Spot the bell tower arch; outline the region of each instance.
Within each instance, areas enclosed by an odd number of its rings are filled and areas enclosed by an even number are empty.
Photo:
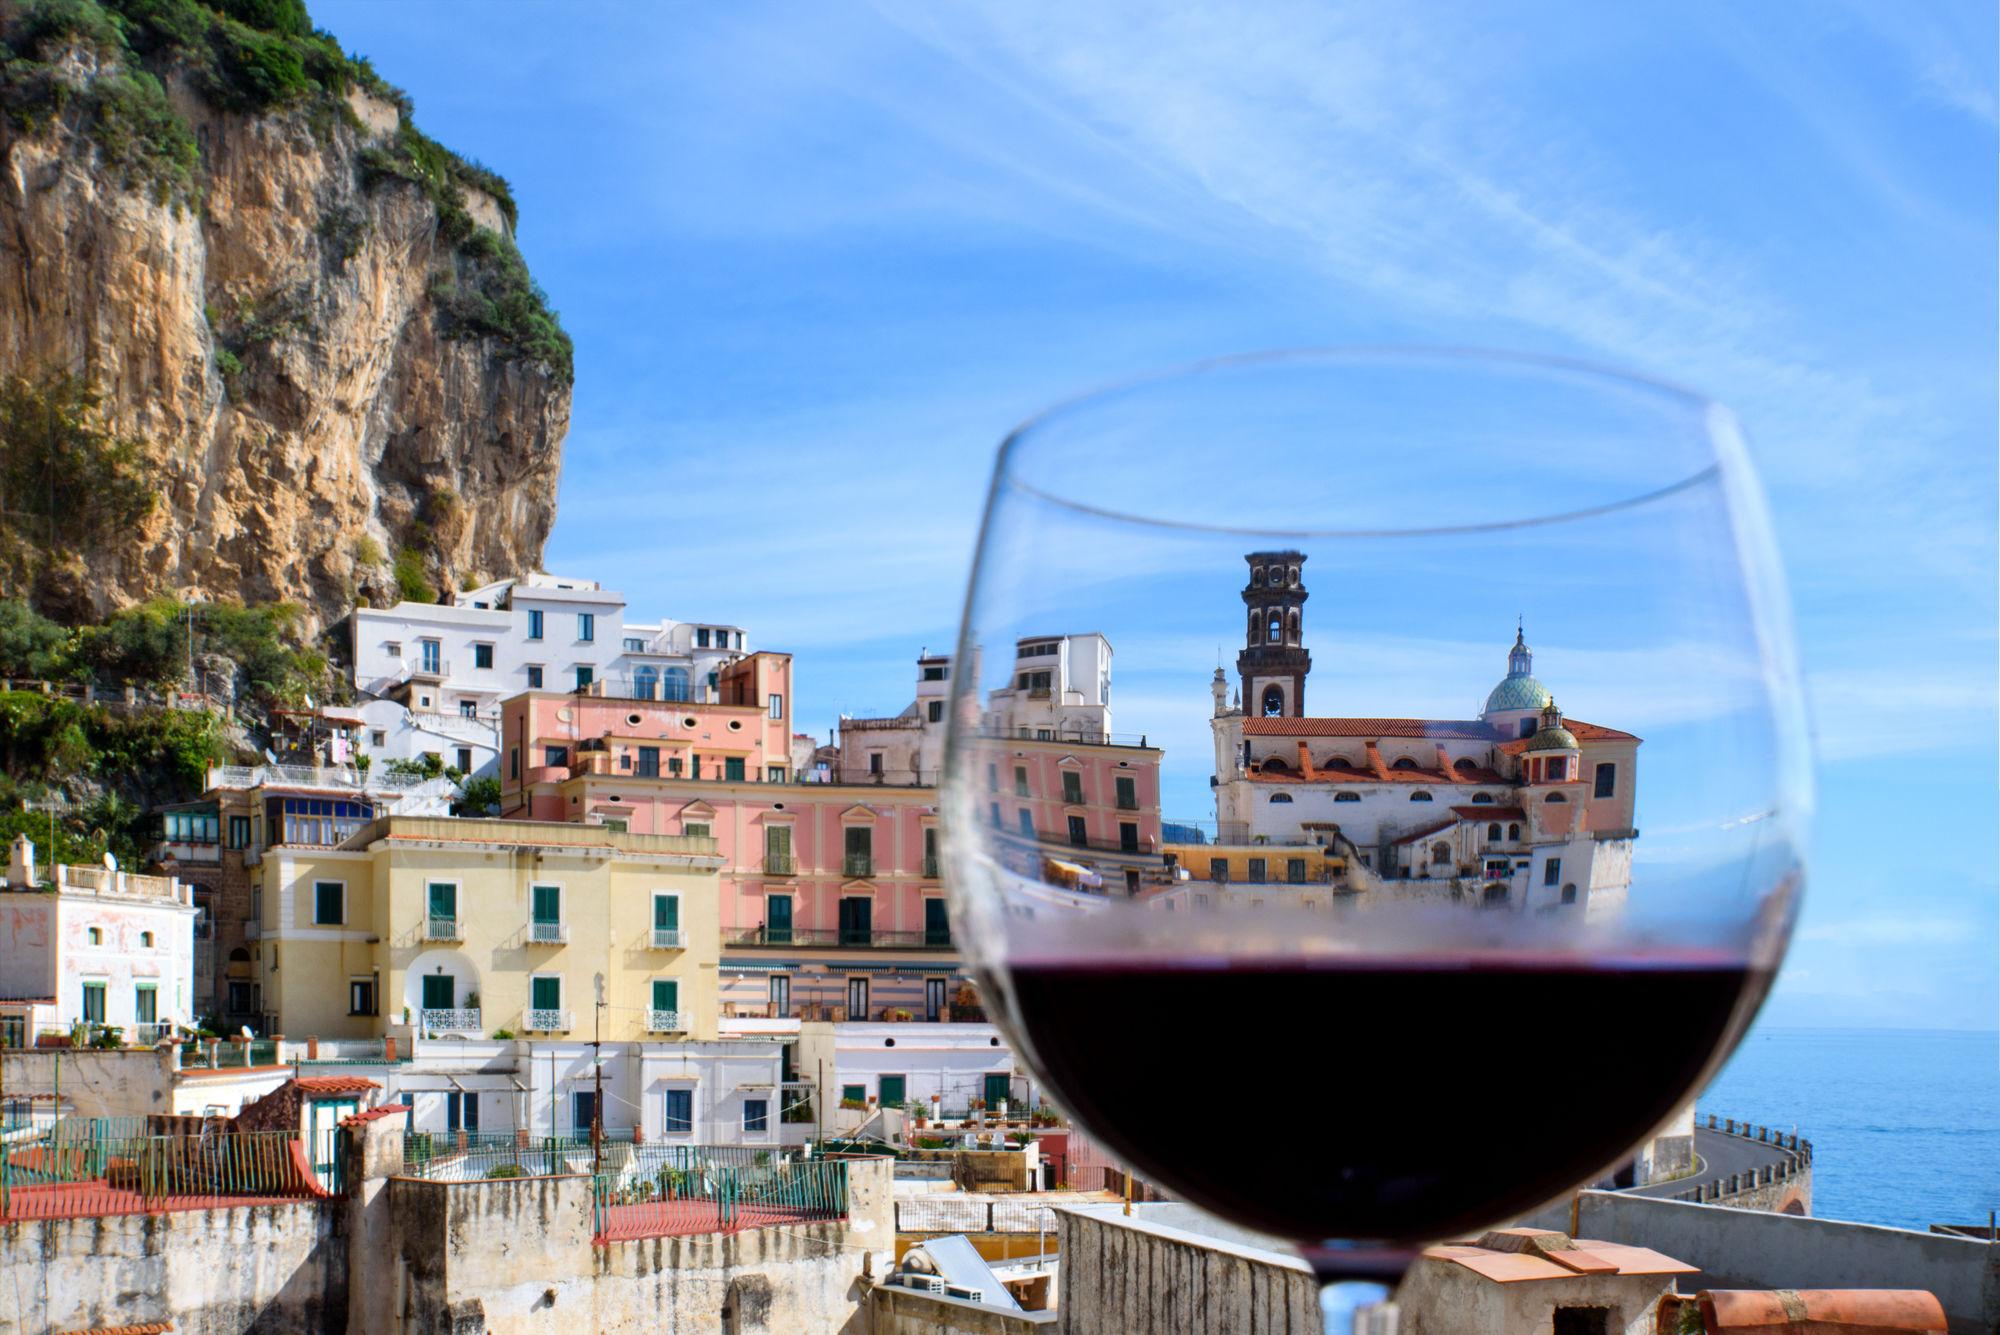
[[[1303,605],[1308,596],[1301,574],[1306,555],[1289,550],[1247,553],[1248,577],[1242,596],[1246,609],[1246,641],[1237,658],[1243,714],[1248,717],[1303,717],[1305,680],[1311,665],[1310,653],[1303,646]]]

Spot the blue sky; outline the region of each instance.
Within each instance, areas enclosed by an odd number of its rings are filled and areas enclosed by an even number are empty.
[[[1806,915],[1766,1023],[1993,1028],[2000,985],[1995,869],[1995,18],[1981,3],[1368,5],[968,4],[669,6],[515,1],[478,12],[453,4],[315,3],[315,18],[412,94],[427,131],[507,175],[521,204],[521,245],[577,342],[577,396],[549,565],[625,589],[637,614],[734,621],[800,660],[800,719],[823,730],[841,712],[895,711],[908,700],[915,651],[950,641],[993,444],[1018,419],[1080,386],[1225,350],[1365,341],[1472,343],[1586,356],[1681,379],[1737,408],[1765,475],[1796,601],[1820,759],[1820,815]],[[1500,646],[1466,673],[1478,689],[1502,666]],[[1401,713],[1403,701],[1354,699],[1351,713]]]

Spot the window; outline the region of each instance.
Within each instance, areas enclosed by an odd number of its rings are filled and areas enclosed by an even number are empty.
[[[470,775],[474,767],[473,751],[468,747],[460,747],[456,749],[456,768],[464,775]]]
[[[1488,824],[1486,835],[1487,841],[1498,842],[1501,838],[1501,827],[1498,822]]]
[[[739,782],[744,781],[746,776],[745,761],[743,757],[725,757],[724,762],[724,781]]]
[[[1545,862],[1543,884],[1547,886],[1553,886],[1559,884],[1561,872],[1561,858],[1550,858]]]
[[[451,1091],[446,1093],[446,1119],[448,1132],[456,1133],[462,1130],[468,1133],[477,1133],[479,1129],[479,1095],[475,1092]]]
[[[1226,858],[1216,857],[1209,860],[1209,881],[1216,883],[1228,883],[1230,879],[1229,864]]]
[[[520,777],[520,747],[510,748],[509,757],[509,778],[517,781]]]
[[[1532,735],[1537,730],[1537,722],[1535,718],[1531,717],[1520,720],[1519,736],[1525,738]]]
[[[1520,834],[1520,827],[1518,823],[1510,823],[1507,828],[1507,837],[1509,841],[1518,841]]]
[[[419,642],[421,671],[434,675],[442,672],[441,642],[435,639],[426,639]]]
[[[710,823],[703,821],[693,821],[683,820],[682,834],[687,837],[710,838],[712,833],[712,827]]]
[[[873,875],[872,858],[872,828],[865,826],[847,826],[843,832],[844,844],[844,874],[850,877],[864,877]]]
[[[315,925],[338,925],[344,922],[344,909],[345,887],[342,882],[320,881],[314,885],[314,914],[313,921]]]
[[[636,749],[636,768],[635,773],[637,777],[658,778],[660,771],[660,748],[656,746],[641,746]]]
[[[149,1025],[157,1023],[157,989],[155,984],[136,984],[134,992],[134,1019],[136,1024]]]
[[[868,981],[865,977],[853,977],[848,980],[847,994],[848,1000],[847,1012],[850,1020],[865,1019],[868,1011],[869,990]]]
[[[1489,906],[1505,904],[1508,900],[1508,890],[1505,884],[1496,882],[1487,885],[1483,891],[1482,900],[1484,904]]]
[[[1262,857],[1250,857],[1247,861],[1246,879],[1252,883],[1264,883],[1267,879],[1267,860]]]
[[[661,675],[661,700],[673,702],[684,702],[690,698],[691,692],[689,672],[684,668],[678,667],[667,667]]]
[[[783,945],[791,943],[793,934],[793,897],[787,894],[774,894],[767,896],[764,938],[766,944]]]
[[[651,1009],[658,1012],[674,1013],[679,1011],[678,998],[678,981],[670,979],[655,979],[651,985]]]
[[[783,783],[787,779],[784,765],[771,765],[766,767],[765,781],[771,783]]]
[[[1283,716],[1285,706],[1283,689],[1276,684],[1266,688],[1263,694],[1262,712],[1267,717]]]
[[[150,931],[142,931],[140,934],[140,946],[145,949],[150,949],[154,947],[155,941],[154,933]]]
[[[1565,883],[1562,887],[1560,894],[1560,902],[1565,905],[1573,905],[1577,900],[1578,892],[1575,883]]]
[[[768,992],[771,1010],[776,1017],[782,1018],[789,1017],[790,977],[783,974],[774,974],[770,976]]]
[[[89,927],[87,931],[87,944],[94,946],[101,945],[103,941],[103,934],[101,929],[97,927]]]
[[[1434,799],[1431,793],[1421,790],[1410,793],[1409,801],[1414,802],[1432,802]]]
[[[473,646],[474,664],[475,669],[485,669],[490,670],[493,666],[493,645],[489,643],[475,643]]]
[[[883,1074],[878,1077],[879,1099],[882,1107],[902,1107],[907,1101],[907,1076],[900,1074]]]
[[[595,618],[593,613],[577,613],[577,639],[581,642],[593,642],[595,637]]]
[[[359,1016],[372,1016],[376,1014],[375,983],[373,977],[349,979],[349,1014]]]
[[[1067,831],[1070,844],[1077,847],[1088,847],[1088,839],[1085,817],[1072,815],[1067,818]]]
[[[402,647],[400,642],[389,641],[384,643],[384,648],[386,655],[392,658],[400,658],[402,655]]]
[[[1414,771],[1420,768],[1417,762],[1409,757],[1400,757],[1391,764],[1390,768],[1394,770]]]
[[[1343,791],[1335,794],[1334,799],[1335,803],[1348,802],[1358,802],[1362,799],[1358,793]]]
[[[1001,805],[996,801],[989,804],[990,821],[993,827],[1000,828],[1003,824]]]
[[[594,682],[594,668],[589,665],[579,665],[574,668],[575,689],[579,691],[586,689]]]
[[[544,766],[551,767],[563,767],[567,765],[567,748],[559,745],[544,746]]]
[[[427,885],[427,912],[432,926],[451,926],[456,924],[456,884],[448,882],[434,882]]]
[[[946,901],[940,898],[932,897],[924,900],[924,944],[928,947],[947,947],[952,943]]]
[[[1279,643],[1282,639],[1282,616],[1274,609],[1268,617],[1266,638],[1268,643]]]
[[[1561,782],[1566,781],[1568,776],[1567,763],[1567,757],[1552,757],[1547,762],[1546,778],[1552,782]]]
[[[1138,804],[1136,793],[1136,779],[1131,776],[1117,776],[1115,780],[1116,800],[1117,807],[1122,810],[1138,810]]]
[[[784,715],[784,696],[779,693],[770,693],[767,698],[767,716],[771,719],[782,719]]]
[[[768,1118],[768,1100],[747,1098],[743,1102],[743,1128],[746,1133],[766,1131]]]
[[[866,946],[872,943],[872,899],[866,896],[848,896],[840,899],[838,906],[838,941],[842,946]]]
[[[1489,793],[1475,793],[1472,800],[1472,805],[1493,805],[1494,799]]]
[[[1019,830],[1023,836],[1031,838],[1035,837],[1036,831],[1031,811],[1024,807],[1017,812]]]
[[[1027,767],[1017,765],[1014,770],[1014,787],[1016,796],[1023,797],[1028,797],[1030,792]]]
[[[531,921],[535,930],[531,933],[534,939],[554,939],[554,932],[545,930],[558,927],[562,921],[561,906],[561,887],[550,884],[531,885]]]
[[[562,979],[560,975],[542,975],[531,976],[530,1010],[560,1010],[562,1005]]]
[[[253,999],[251,984],[239,981],[229,981],[226,990],[226,1010],[230,1015],[243,1015],[251,1012]]]
[[[1291,804],[1295,801],[1289,793],[1279,792],[1271,795],[1268,800],[1270,804],[1278,805],[1287,804]]]
[[[540,640],[544,638],[544,614],[542,610],[536,609],[530,609],[527,613],[527,638],[531,640]]]
[[[706,648],[711,646],[711,630],[706,627],[700,627],[695,629],[695,643],[696,647]]]
[[[84,1022],[101,1024],[105,1021],[106,1011],[106,983],[101,981],[87,981],[82,984],[82,1010],[81,1017]]]
[[[1616,764],[1611,762],[1601,762],[1595,766],[1594,798],[1614,797],[1616,789]]]
[[[386,731],[381,729],[372,729],[370,733],[370,745],[375,748],[384,747],[386,740]]]
[[[477,718],[477,708],[476,701],[469,699],[461,699],[459,703],[459,716],[466,718]]]
[[[921,679],[925,681],[942,681],[946,679],[946,668],[941,665],[927,665],[922,670]]]
[[[1064,803],[1073,805],[1082,804],[1084,800],[1080,773],[1065,770],[1061,775],[1062,789],[1062,799]]]
[[[1551,792],[1543,800],[1548,803],[1566,803],[1567,799],[1565,795],[1559,792]]]
[[[653,901],[653,922],[656,944],[665,944],[674,940],[679,934],[679,895],[672,893],[655,893]]]
[[[850,1103],[858,1106],[866,1103],[866,1084],[846,1084],[841,1087],[841,1100],[843,1104]]]
[[[1552,1324],[1552,1335],[1607,1335],[1611,1329],[1610,1323],[1611,1309],[1603,1306],[1583,1307],[1559,1307],[1554,1310]]]
[[[933,723],[942,722],[944,715],[944,705],[942,701],[934,700],[927,702],[927,721]]]
[[[664,1115],[664,1131],[668,1134],[688,1134],[692,1129],[693,1090],[688,1089],[670,1089],[665,1092]]]
[[[680,756],[670,756],[666,763],[668,776],[678,778],[683,776],[685,762]]]
[[[1287,862],[1287,879],[1289,883],[1298,884],[1304,883],[1307,878],[1307,863],[1305,858],[1289,858]]]
[[[526,668],[526,676],[528,689],[542,689],[544,683],[543,666],[530,664]]]
[[[1137,824],[1130,822],[1121,822],[1119,826],[1120,850],[1124,852],[1131,853],[1139,851],[1139,837]]]

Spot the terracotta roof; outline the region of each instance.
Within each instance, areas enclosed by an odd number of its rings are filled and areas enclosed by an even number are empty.
[[[1697,1298],[1706,1332],[1763,1332],[1769,1335],[1805,1331],[1886,1332],[1945,1332],[1948,1323],[1938,1298],[1925,1290],[1842,1290],[1702,1291]]]
[[[1337,769],[1316,767],[1310,778],[1287,765],[1282,772],[1257,772],[1247,775],[1252,781],[1265,782],[1305,783],[1405,784],[1431,786],[1445,785],[1474,786],[1512,785],[1513,781],[1485,768],[1447,773],[1432,769],[1401,769],[1387,768],[1380,774],[1364,769]]]
[[[1491,726],[1480,720],[1432,720],[1404,718],[1314,717],[1258,717],[1244,720],[1244,736],[1330,736],[1363,738],[1392,737],[1433,738],[1453,740],[1496,741],[1500,736]]]
[[[407,1113],[412,1111],[412,1106],[404,1103],[393,1103],[374,1107],[362,1112],[351,1114],[340,1121],[340,1126],[347,1126],[365,1124],[399,1113]]]
[[[169,1321],[113,1326],[95,1327],[62,1333],[64,1335],[163,1335],[174,1330],[173,1322]]]
[[[1396,844],[1400,845],[1414,842],[1445,830],[1463,822],[1457,818],[1444,820],[1422,827],[1416,831],[1396,840]]]
[[[379,1083],[359,1076],[342,1075],[306,1077],[300,1078],[294,1082],[300,1091],[310,1094],[358,1094],[382,1088]]]
[[[1422,1254],[1425,1258],[1454,1263],[1497,1283],[1576,1277],[1580,1275],[1670,1275],[1698,1273],[1698,1268],[1645,1248],[1588,1239],[1574,1239],[1555,1231],[1520,1228],[1492,1231],[1482,1236],[1477,1244],[1454,1244],[1429,1248]]]

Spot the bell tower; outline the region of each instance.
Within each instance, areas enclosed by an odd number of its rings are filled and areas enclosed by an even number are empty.
[[[1304,685],[1312,660],[1302,641],[1302,607],[1308,596],[1300,575],[1306,556],[1296,550],[1247,553],[1249,577],[1242,594],[1247,614],[1246,646],[1237,657],[1244,717],[1304,717]]]

